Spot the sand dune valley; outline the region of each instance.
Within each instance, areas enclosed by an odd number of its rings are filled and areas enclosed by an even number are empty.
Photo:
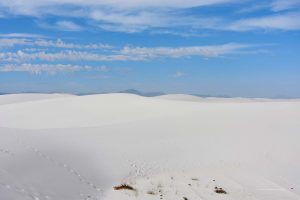
[[[154,97],[146,97],[121,93],[80,96],[61,94],[17,94],[0,96],[0,200],[7,200],[162,200],[300,200],[300,100],[245,99],[241,98],[203,98],[187,95],[169,95]]]

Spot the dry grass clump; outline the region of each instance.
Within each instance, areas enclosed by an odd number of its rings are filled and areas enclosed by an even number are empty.
[[[115,185],[114,190],[129,190],[136,191],[136,189],[131,186],[126,184],[121,184],[123,185],[116,186]]]
[[[147,192],[147,194],[151,195],[155,195],[157,194],[153,191],[151,190]]]
[[[227,192],[222,188],[215,187],[215,192],[219,194],[227,194]]]

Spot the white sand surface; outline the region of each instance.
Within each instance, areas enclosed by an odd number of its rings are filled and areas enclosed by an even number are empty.
[[[98,199],[113,200],[139,199],[190,200],[300,200],[300,121],[300,101],[256,101],[252,100],[240,102],[235,99],[215,102],[201,102],[192,100],[151,98],[127,94],[104,94],[102,95],[78,96],[18,102],[0,105],[0,199],[9,200],[94,200]],[[135,191],[127,190],[115,191],[113,187],[122,184],[127,184],[133,187]],[[214,192],[214,187],[222,187],[228,194],[218,194]],[[6,96],[0,96],[0,100]]]
[[[56,98],[69,97],[73,96],[75,95],[67,94],[47,94],[31,93],[21,94],[23,93],[19,94],[14,94],[0,95],[0,105],[8,104],[12,104],[22,102],[34,101],[48,99]]]

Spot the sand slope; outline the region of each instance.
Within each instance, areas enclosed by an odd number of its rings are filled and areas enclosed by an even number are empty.
[[[37,101],[40,100],[57,98],[70,97],[74,96],[75,95],[65,94],[46,94],[32,93],[28,93],[24,94],[16,94],[0,95],[0,105],[9,104],[13,104],[23,102]]]
[[[300,102],[247,102],[215,103],[149,98],[126,94],[107,94],[77,97],[73,97],[0,105],[0,199],[28,200],[37,199],[69,200],[84,199],[105,199],[109,200],[130,199],[163,199],[167,200],[182,199],[216,200],[220,199],[241,200],[300,200],[300,144]],[[112,187],[126,182],[136,189],[135,191],[115,191]],[[223,187],[229,194],[218,194],[213,191],[215,187]]]

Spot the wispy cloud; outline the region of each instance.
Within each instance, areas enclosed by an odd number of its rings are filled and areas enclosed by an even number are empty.
[[[82,51],[63,51],[52,53],[43,51],[31,53],[28,53],[21,50],[20,50],[16,52],[6,52],[0,53],[0,60],[7,62],[23,62],[31,60],[58,61],[112,61],[136,61],[141,60],[143,59],[139,57],[129,56],[118,54],[113,54],[107,55]]]
[[[70,49],[111,49],[112,47],[111,45],[105,44],[83,44],[67,43],[60,39],[54,40],[37,39],[19,38],[13,38],[7,37],[9,38],[0,38],[0,47],[13,47],[18,45],[22,46],[47,47],[61,48]],[[3,37],[5,36],[4,34]]]
[[[62,20],[54,23],[48,23],[44,21],[37,21],[37,23],[40,27],[48,29],[56,29],[62,31],[80,31],[84,30],[84,27],[80,26],[82,25],[76,24],[77,23],[70,21]]]
[[[256,2],[252,5],[248,5],[250,6],[243,7],[236,12],[239,13],[249,13],[259,11],[265,9],[270,9],[270,2],[262,2],[258,3]]]
[[[150,32],[150,34],[159,35],[170,35],[184,37],[206,37],[209,35],[207,34],[200,33],[193,31],[194,32],[190,31],[182,31],[166,30],[154,30]]]
[[[271,4],[271,6],[272,10],[277,11],[287,10],[290,9],[299,8],[300,4],[300,0],[274,0]]]
[[[171,76],[174,78],[178,78],[182,77],[186,75],[184,72],[178,71],[176,72]]]
[[[207,58],[224,56],[224,55],[237,53],[244,49],[248,49],[253,47],[253,45],[245,44],[240,44],[231,43],[227,44],[206,46],[174,47],[156,47],[152,48],[140,47],[125,47],[119,50],[114,50],[105,54],[82,51],[76,51],[72,50],[55,52],[47,52],[43,51],[35,52],[27,52],[20,50],[16,52],[4,52],[0,53],[0,60],[7,62],[24,62],[30,60],[34,60],[57,61],[61,60],[66,61],[138,61],[151,60],[161,58],[176,58],[199,57],[203,57]]]
[[[113,12],[99,9],[91,12],[89,17],[94,21],[94,25],[99,27],[104,30],[116,32],[125,32],[130,33],[139,32],[150,29],[172,28],[177,27],[187,27],[197,29],[203,28],[206,29],[212,28],[221,25],[224,21],[218,17],[197,17],[190,15],[185,15],[174,12],[167,10],[162,11],[158,10],[135,11],[133,12],[123,11]]]
[[[83,13],[82,8],[86,10],[96,9],[105,7],[114,10],[138,10],[150,8],[161,9],[182,9],[194,7],[205,6],[218,4],[232,2],[235,0],[188,0],[184,1],[180,0],[170,0],[166,1],[152,0],[142,0],[138,1],[126,0],[117,0],[113,1],[109,0],[98,1],[92,0],[61,0],[57,1],[49,0],[38,1],[34,0],[21,1],[17,0],[3,0],[0,2],[0,6],[7,9],[7,11],[13,14],[18,15],[24,15],[39,16],[47,14],[53,14],[51,15],[59,14],[70,15],[73,13],[67,13],[69,8],[79,8],[75,14]]]
[[[129,55],[136,56],[146,59],[165,57],[177,58],[184,57],[198,56],[203,57],[217,57],[225,55],[234,53],[242,49],[246,49],[251,47],[251,45],[243,44],[237,44],[231,43],[230,44],[216,45],[206,46],[202,46],[180,47],[157,47],[153,48],[137,47],[126,47],[122,49],[121,53],[125,55]]]
[[[243,19],[237,21],[227,26],[225,29],[237,31],[244,31],[262,29],[269,30],[267,29],[284,30],[300,30],[300,20],[296,20],[300,18],[300,13],[297,13],[293,12],[291,13],[287,13],[268,16],[251,18]]]
[[[98,67],[93,67],[94,70],[99,71],[106,72],[110,69],[106,66],[105,65]]]
[[[38,74],[45,73],[54,75],[55,74],[65,72],[69,72],[88,71],[106,71],[109,69],[105,66],[103,66],[95,67],[86,65],[84,66],[65,64],[15,64],[8,64],[6,65],[0,66],[0,72],[26,72],[34,74]]]
[[[23,38],[22,39],[16,38],[3,38],[5,39],[0,39],[0,47],[12,47],[16,45],[26,45],[28,44],[28,40]]]
[[[57,28],[61,30],[70,31],[77,31],[84,30],[82,29],[84,28],[79,25],[71,21],[60,21],[56,22],[56,28]]]
[[[92,21],[90,24],[94,24],[102,29],[109,31],[128,32],[139,32],[150,28],[154,28],[176,26],[187,26],[208,27],[212,26],[215,20],[213,17],[198,17],[188,16],[178,11],[190,8],[234,2],[236,0],[203,0],[199,1],[195,0],[189,0],[185,1],[177,0],[162,1],[154,0],[149,0],[133,1],[127,0],[107,1],[109,0],[101,1],[90,0],[80,1],[62,0],[58,1],[46,0],[41,1],[29,0],[25,2],[16,0],[2,0],[0,3],[0,9],[7,10],[8,13],[15,15],[26,15],[40,18],[47,16],[55,16],[73,18],[80,18]],[[77,31],[84,29],[83,27],[70,20],[61,20],[53,24],[49,24],[43,21],[38,23],[41,27],[64,30]]]
[[[279,12],[289,10],[299,10],[300,2],[300,0],[271,0],[269,1],[259,1],[261,2],[253,1],[254,2],[248,1],[249,5],[245,6],[244,6],[240,9],[239,9],[237,13],[249,13],[263,10],[267,10],[275,12]]]
[[[295,17],[299,17],[298,13],[290,14],[283,13],[279,11],[289,10],[295,12],[299,11],[300,0],[272,0],[260,3],[250,1],[246,1],[239,4],[239,10],[237,13],[253,12],[261,9],[267,9],[272,12],[278,12],[278,15],[266,14],[264,16],[245,18],[241,19],[237,15],[235,19],[230,18],[222,14],[216,16],[204,14],[196,14],[193,12],[188,12],[190,8],[198,8],[204,6],[212,6],[220,4],[230,4],[239,2],[235,0],[189,0],[185,1],[179,0],[170,0],[166,1],[152,0],[142,0],[138,1],[124,0],[117,0],[113,1],[107,0],[102,1],[88,0],[80,1],[82,0],[45,0],[41,1],[31,0],[24,1],[14,0],[2,0],[0,3],[0,10],[5,10],[8,15],[19,15],[32,16],[39,19],[38,24],[45,28],[58,29],[64,31],[80,31],[86,29],[86,24],[94,26],[107,31],[134,33],[147,30],[180,28],[184,28],[184,30],[201,30],[205,29],[239,31],[250,31],[259,28],[267,29],[298,30],[299,28],[298,23]],[[48,16],[57,16],[61,18],[57,21],[50,24],[42,19]],[[83,25],[78,24],[78,18],[85,19],[87,23]],[[182,33],[177,35],[186,37],[195,36],[195,34]],[[177,34],[172,31],[165,31],[164,34]]]
[[[21,33],[9,33],[5,34],[0,34],[0,37],[9,38],[44,38],[45,36],[37,34]]]

